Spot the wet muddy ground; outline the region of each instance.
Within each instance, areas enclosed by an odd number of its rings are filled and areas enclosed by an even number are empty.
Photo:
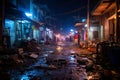
[[[1,56],[0,65],[1,65],[0,70],[0,75],[2,76],[0,80],[91,80],[89,79],[94,80],[118,80],[119,76],[120,76],[118,71],[113,68],[114,69],[111,69],[108,67],[105,69],[103,66],[96,64],[96,55],[84,49],[80,49],[72,43],[66,43],[60,42],[56,44],[58,45],[46,45],[38,46],[42,49],[40,51],[36,52],[24,52],[21,54],[7,55],[3,55]],[[116,77],[111,77],[114,76]]]

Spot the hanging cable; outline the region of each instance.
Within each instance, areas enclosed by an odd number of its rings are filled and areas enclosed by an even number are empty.
[[[60,13],[53,16],[58,16],[65,15],[77,12],[87,7],[88,6],[84,6],[77,9],[74,9],[74,10],[62,13]]]

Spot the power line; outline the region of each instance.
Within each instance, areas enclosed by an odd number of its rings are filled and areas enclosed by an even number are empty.
[[[71,11],[66,12],[57,14],[53,16],[58,16],[65,15],[77,12],[87,7],[87,5],[85,6],[83,6],[77,9],[75,9]]]

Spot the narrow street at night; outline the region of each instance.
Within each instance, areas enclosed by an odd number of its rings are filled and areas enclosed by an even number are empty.
[[[0,80],[120,80],[120,0],[0,0]]]
[[[30,52],[24,53],[24,52],[18,55],[19,54],[14,54],[9,56],[9,59],[8,56],[8,55],[1,56],[1,60],[4,60],[2,67],[0,67],[1,72],[0,73],[3,77],[1,77],[1,80],[84,80],[88,79],[87,80],[91,79],[98,80],[104,79],[103,76],[105,77],[104,71],[105,69],[101,66],[97,64],[96,63],[96,59],[95,54],[94,54],[86,49],[78,48],[79,47],[72,42],[58,42],[55,44],[43,45],[39,45],[39,48],[41,48],[41,50],[37,52]],[[114,68],[110,70],[115,74],[119,76],[120,75]],[[5,59],[8,60],[7,59],[9,60],[10,64],[5,64]],[[113,80],[118,80],[119,77],[113,77],[113,75],[111,78],[115,79]],[[110,76],[106,76],[106,79],[108,79],[111,77]],[[109,69],[109,66],[108,67]],[[7,61],[6,62],[7,63]]]
[[[15,66],[13,65],[6,66],[8,67],[6,71],[5,69],[7,75],[9,75],[9,78],[12,80],[83,80],[89,78],[89,76],[93,77],[93,79],[100,79],[100,73],[95,68],[91,71],[92,70],[88,71],[90,70],[87,71],[87,67],[92,69],[93,67],[98,65],[95,65],[92,57],[90,52],[85,49],[80,49],[72,42],[59,42],[55,45],[44,45],[40,47],[41,49],[41,51],[39,52],[35,52],[29,53],[31,52],[23,53],[21,54],[22,58],[25,58],[25,55],[32,55],[32,56],[32,58],[25,59],[21,60],[21,58],[19,58],[17,59],[22,61],[21,62],[17,61],[15,61],[19,63],[16,63],[17,68],[9,68]],[[8,76],[7,76],[3,74],[3,76],[7,79]],[[29,64],[30,65],[24,66],[22,65],[25,64]],[[24,61],[27,60],[27,62]],[[13,56],[12,54],[11,57]],[[34,56],[36,56],[37,54],[37,57]],[[31,64],[28,63],[33,63]],[[33,55],[31,54],[35,54]],[[4,80],[4,78],[2,79]],[[34,60],[33,58],[34,57]]]

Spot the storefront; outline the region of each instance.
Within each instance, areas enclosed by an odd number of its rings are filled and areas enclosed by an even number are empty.
[[[100,26],[99,30],[101,34],[100,36],[102,41],[106,40],[105,41],[111,40],[109,41],[113,40],[111,41],[116,41],[118,37],[120,37],[119,35],[120,29],[119,30],[120,26],[120,25],[118,25],[120,21],[119,19],[120,19],[119,17],[120,9],[118,6],[120,6],[120,3],[115,2],[118,0],[114,1],[111,1],[113,2],[109,1],[105,2],[105,0],[102,0],[92,13],[92,15],[96,16],[97,18],[99,15],[99,19],[98,19],[100,24],[97,24]]]
[[[14,46],[17,42],[17,45],[19,45],[18,42],[19,44],[21,40],[29,40],[33,38],[37,40],[39,39],[39,30],[40,24],[37,22],[33,20],[32,20],[25,15],[25,13],[16,9],[10,9],[10,11],[6,11],[5,20],[5,25],[3,29],[3,31],[8,31],[3,33],[8,35],[10,39],[9,38],[10,42],[9,40],[10,44],[10,47],[14,47]]]

